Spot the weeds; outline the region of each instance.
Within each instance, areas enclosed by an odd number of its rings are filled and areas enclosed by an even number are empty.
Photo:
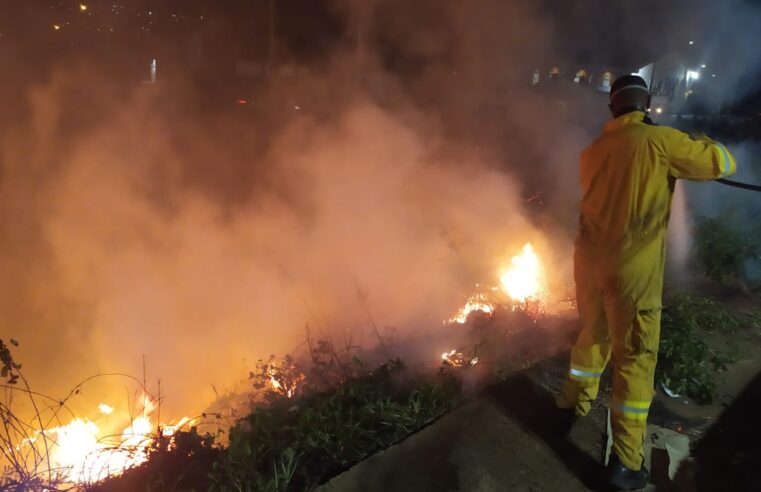
[[[424,381],[412,375],[401,359],[390,360],[371,371],[367,369],[350,342],[337,351],[330,340],[309,340],[305,344],[310,352],[301,358],[291,355],[259,361],[250,375],[252,386],[261,395],[248,415],[230,429],[227,448],[215,447],[213,440],[190,432],[179,432],[174,437],[178,445],[154,447],[147,462],[119,477],[105,481],[92,489],[102,491],[143,490],[150,484],[150,490],[187,490],[277,492],[310,490],[353,464],[411,434],[451,409],[457,398],[459,386],[451,368],[441,371],[433,381]]]
[[[733,354],[711,348],[705,337],[715,333],[733,333],[742,328],[752,325],[761,325],[761,321],[758,317],[733,313],[726,308],[708,299],[687,294],[679,294],[662,310],[661,339],[658,364],[656,374],[658,381],[676,393],[688,395],[701,403],[710,403],[716,396],[716,374],[736,359]]]
[[[65,406],[65,402],[56,402],[50,398],[32,391],[27,381],[21,372],[22,365],[14,360],[10,347],[0,340],[0,375],[3,397],[0,401],[0,463],[3,467],[0,474],[0,490],[57,490],[64,485],[58,470],[53,470],[50,461],[50,449],[55,443],[43,431],[46,427],[40,407],[39,400],[48,400],[55,403],[52,418],[45,420],[49,422],[58,415],[58,411]],[[34,415],[31,421],[23,420],[15,410],[21,406],[22,401],[33,409]],[[10,344],[16,348],[19,344],[11,338]]]
[[[274,492],[309,490],[340,471],[416,431],[451,408],[456,398],[458,386],[452,372],[441,371],[434,380],[414,377],[400,359],[391,359],[371,371],[360,358],[361,354],[373,367],[394,345],[395,332],[387,328],[378,349],[364,352],[348,337],[337,348],[331,339],[313,340],[307,326],[306,353],[259,361],[249,375],[254,390],[248,415],[233,425],[224,448],[209,434],[199,434],[197,428],[175,430],[165,436],[160,427],[140,445],[148,460],[118,476],[93,483],[66,484],[68,470],[52,470],[50,452],[57,445],[51,425],[61,425],[58,414],[90,378],[77,385],[65,398],[57,400],[33,393],[20,371],[21,367],[12,357],[11,348],[0,340],[0,372],[6,397],[0,404],[0,449],[4,455],[0,462],[11,463],[0,476],[0,490],[59,490],[63,488],[94,491],[171,490],[198,490]],[[12,410],[17,394],[28,398],[35,410],[35,425],[24,422]],[[37,399],[44,399],[47,405],[42,412],[37,409]],[[144,398],[155,399],[148,394],[143,381]]]
[[[745,269],[747,262],[761,260],[761,226],[754,222],[753,226],[743,226],[730,216],[724,216],[700,219],[695,230],[696,250],[697,258],[704,274],[710,279],[728,286],[745,285],[748,281]]]
[[[308,490],[341,470],[417,430],[451,408],[456,394],[456,386],[452,380],[444,379],[434,383],[418,383],[400,380],[405,370],[401,364],[386,364],[367,377],[346,382],[331,393],[311,395],[299,401],[284,400],[269,406],[258,408],[230,431],[230,444],[213,477],[216,490],[241,489],[242,484],[258,484],[253,490]]]
[[[185,420],[166,434],[160,424],[151,431],[132,430],[137,418],[146,418],[152,411],[146,411],[147,406],[159,410],[162,397],[151,395],[147,390],[145,382],[125,374],[98,374],[85,379],[75,386],[62,398],[54,398],[32,390],[21,370],[23,366],[14,360],[10,347],[0,340],[0,386],[2,393],[0,400],[0,491],[48,491],[81,490],[87,487],[86,483],[99,480],[118,471],[110,466],[130,459],[139,462],[147,450],[154,459],[171,469],[172,461],[197,455],[199,451],[215,452],[210,445],[213,438],[199,436],[193,428],[190,432],[180,431],[170,436],[186,422],[204,423],[198,418]],[[92,380],[106,377],[115,377],[135,383],[141,396],[135,398],[129,409],[128,426],[123,433],[95,437],[94,432],[99,430],[94,422],[87,419],[78,419],[68,406],[70,400],[81,393],[84,386]],[[69,462],[71,452],[82,458],[82,462]],[[143,413],[139,416],[133,413],[139,400]],[[11,338],[10,346],[18,346]],[[83,433],[79,422],[87,428]],[[182,472],[186,475],[189,471],[183,468]],[[150,481],[146,481],[146,486],[152,486]],[[67,424],[75,424],[73,429]]]

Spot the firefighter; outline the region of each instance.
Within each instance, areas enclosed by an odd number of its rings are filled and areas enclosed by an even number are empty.
[[[676,179],[682,178],[701,181],[727,177],[736,170],[736,161],[725,146],[706,137],[694,138],[673,128],[654,125],[647,115],[650,97],[645,81],[641,77],[629,75],[619,78],[611,87],[609,105],[613,118],[605,124],[603,132],[581,155],[580,174],[582,193],[578,236],[575,243],[574,266],[578,308],[582,329],[572,350],[568,379],[557,401],[561,413],[574,419],[586,415],[597,395],[600,377],[610,359],[613,364],[613,397],[611,405],[611,422],[613,433],[613,450],[607,471],[609,484],[620,489],[637,490],[649,482],[649,473],[643,464],[643,449],[648,412],[654,393],[654,377],[659,341],[666,246],[666,231]]]

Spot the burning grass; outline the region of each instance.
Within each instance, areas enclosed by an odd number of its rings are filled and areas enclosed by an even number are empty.
[[[22,366],[14,360],[10,348],[0,339],[0,361],[2,361],[3,397],[0,401],[0,467],[0,490],[68,490],[82,487],[119,474],[146,461],[157,446],[173,447],[175,434],[187,426],[198,423],[198,419],[183,418],[176,422],[167,424],[159,423],[157,416],[160,397],[148,393],[144,384],[129,376],[118,374],[104,374],[91,377],[77,385],[64,398],[55,399],[32,390],[21,370]],[[105,403],[98,404],[98,417],[76,417],[68,405],[72,397],[79,395],[87,383],[96,378],[117,377],[135,383],[139,388],[127,409],[114,407]],[[30,418],[22,418],[22,411],[32,409]],[[19,344],[10,340],[12,347]]]
[[[430,372],[411,371],[400,359],[389,360],[372,370],[366,368],[350,344],[338,351],[329,340],[309,341],[307,355],[260,360],[249,376],[253,390],[250,412],[231,426],[225,447],[210,434],[200,434],[197,420],[184,419],[174,426],[158,426],[154,413],[156,402],[146,392],[140,397],[139,411],[123,434],[101,437],[101,421],[75,418],[63,426],[47,427],[44,409],[37,412],[34,425],[25,422],[12,411],[13,398],[0,405],[5,426],[1,445],[9,466],[0,477],[0,490],[194,490],[244,490],[267,491],[307,490],[354,463],[421,428],[454,406],[460,385],[447,365],[432,378]],[[30,389],[14,387],[25,380],[5,343],[0,344],[6,392],[35,395]],[[104,418],[116,413],[113,407],[102,402],[98,407]],[[61,411],[67,407],[64,400],[53,405]],[[377,353],[365,353],[370,361]]]
[[[500,307],[492,317],[472,317],[465,328],[457,324],[446,331],[469,335],[458,338],[468,345],[448,350],[437,363],[407,365],[400,358],[386,359],[386,352],[401,346],[387,337],[384,345],[363,351],[348,342],[340,349],[330,340],[307,340],[299,354],[259,361],[248,376],[253,390],[250,410],[231,427],[224,447],[211,435],[203,434],[194,423],[169,434],[151,434],[146,437],[145,459],[117,476],[95,483],[79,483],[80,489],[97,491],[168,490],[220,490],[283,491],[309,490],[366,457],[415,432],[450,410],[457,402],[469,378],[480,377],[501,360],[509,359],[519,366],[530,347],[550,347],[549,338],[541,329],[544,319],[538,320],[525,309]],[[59,490],[63,488],[41,480],[38,489]]]
[[[331,340],[307,340],[301,353],[260,360],[248,376],[256,396],[248,413],[230,428],[225,446],[193,425],[165,433],[147,433],[144,459],[118,476],[96,483],[80,484],[81,489],[97,491],[152,490],[214,490],[287,491],[310,490],[349,467],[413,433],[453,408],[472,375],[490,373],[493,381],[504,371],[512,372],[561,350],[571,330],[552,325],[563,320],[530,302],[495,305],[493,312],[472,312],[465,326],[455,323],[451,331],[468,333],[457,348],[441,352],[439,367],[409,367],[400,359],[386,359],[386,350],[400,345],[392,339],[366,352],[348,342],[337,348]],[[713,397],[715,371],[731,360],[726,355],[710,349],[704,338],[706,332],[738,330],[749,324],[759,324],[758,318],[736,314],[709,300],[688,295],[676,296],[665,308],[658,378],[673,390],[707,401]],[[1,346],[6,379],[20,383],[19,366],[11,357],[9,346]],[[27,489],[62,490],[61,481],[51,487],[43,475],[27,476]],[[10,482],[7,477],[0,490],[19,485],[21,481]],[[100,409],[104,415],[114,410],[105,403]]]
[[[527,243],[523,247],[520,253],[512,257],[509,265],[502,267],[499,271],[496,285],[484,286],[477,284],[474,292],[452,318],[444,322],[463,324],[467,321],[471,313],[483,313],[491,316],[497,309],[506,306],[513,306],[520,309],[531,309],[539,316],[544,310],[548,295],[546,287],[546,272],[542,262],[531,244]]]
[[[339,346],[330,338],[314,339],[307,324],[306,340],[294,354],[259,360],[249,375],[251,391],[228,432],[224,441],[199,428],[202,419],[183,419],[173,425],[161,425],[153,415],[161,399],[149,395],[144,387],[127,429],[104,437],[99,421],[77,419],[53,429],[39,421],[39,444],[51,444],[68,452],[66,463],[49,462],[56,452],[38,447],[30,474],[22,461],[19,470],[9,470],[0,486],[0,491],[10,486],[56,490],[65,485],[91,490],[183,490],[194,489],[275,491],[308,490],[346,468],[414,432],[452,408],[465,382],[472,387],[474,379],[485,380],[490,369],[528,361],[527,353],[545,355],[542,349],[557,350],[540,326],[549,319],[543,265],[528,243],[506,268],[495,272],[494,286],[477,292],[446,326],[426,335],[426,341],[408,340],[399,345],[394,329],[379,330],[361,291],[357,289],[378,342],[370,350],[353,343],[350,336]],[[20,367],[10,357],[10,350],[3,345],[4,374],[10,387],[18,382]],[[111,418],[115,408],[105,402],[97,405],[102,419]],[[405,353],[403,345],[427,352],[420,354]],[[67,446],[67,433],[77,437]],[[414,362],[410,369],[402,358]]]
[[[161,399],[142,392],[137,410],[130,415],[128,428],[105,439],[98,428],[99,422],[76,419],[54,428],[41,420],[42,410],[37,412],[37,422],[24,423],[13,414],[9,400],[2,407],[4,421],[24,431],[9,435],[7,426],[2,448],[16,468],[7,469],[0,480],[0,490],[61,490],[67,487],[108,492],[140,490],[215,490],[286,491],[309,490],[372,454],[413,433],[450,410],[464,392],[566,349],[575,321],[572,301],[552,303],[546,288],[544,267],[531,246],[527,244],[505,269],[498,271],[492,287],[479,287],[447,325],[422,343],[412,340],[399,344],[392,331],[382,334],[367,311],[379,343],[369,351],[348,339],[339,347],[329,338],[314,340],[309,330],[300,351],[281,357],[259,360],[248,376],[252,389],[245,412],[229,426],[225,443],[202,431],[198,419],[183,419],[173,425],[160,425],[152,415]],[[681,294],[664,309],[658,380],[671,389],[705,402],[715,397],[715,372],[732,360],[727,354],[709,348],[704,336],[706,332],[736,330],[745,324],[761,324],[757,317],[737,315],[706,299]],[[21,393],[36,401],[8,347],[0,342],[0,357],[6,390],[23,385]],[[404,353],[405,344],[434,352],[422,357]],[[116,409],[104,402],[97,406],[103,419],[112,416]],[[60,461],[56,448],[69,450],[69,462]],[[52,401],[52,407],[65,408],[65,402]],[[67,436],[78,436],[70,447],[66,442]],[[18,450],[27,450],[26,458],[18,459]],[[416,362],[411,369],[400,357]],[[32,438],[34,446],[23,446]]]
[[[99,491],[144,490],[149,483],[157,490],[180,490],[197,489],[217,491],[238,490],[265,491],[287,491],[310,490],[320,483],[368,456],[409,435],[451,409],[458,399],[459,382],[449,370],[442,370],[433,378],[414,373],[399,359],[388,361],[370,372],[355,358],[339,358],[330,366],[314,363],[321,357],[315,354],[311,363],[289,356],[278,361],[273,358],[258,365],[251,377],[254,385],[264,392],[265,399],[230,429],[227,445],[223,450],[209,437],[201,437],[194,431],[177,433],[175,447],[154,448],[150,460],[120,476],[103,482],[91,489]],[[316,391],[333,378],[342,379],[341,384],[329,391]],[[300,381],[298,388],[288,393],[286,381]],[[324,343],[315,345],[326,350]]]

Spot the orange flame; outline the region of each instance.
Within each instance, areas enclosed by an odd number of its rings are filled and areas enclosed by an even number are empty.
[[[477,292],[467,299],[465,305],[451,318],[444,323],[464,324],[467,320],[469,315],[474,312],[480,312],[491,315],[499,305],[514,303],[527,303],[541,300],[545,296],[544,270],[541,261],[530,243],[526,243],[519,254],[511,258],[510,266],[501,270],[499,276],[499,287],[493,287],[487,290],[479,290],[479,285],[476,286]],[[488,296],[483,292],[490,292]]]
[[[482,312],[490,315],[494,310],[494,306],[488,301],[483,293],[476,293],[467,300],[465,305],[451,318],[446,323],[453,323],[464,324],[467,320],[469,315],[473,312]]]
[[[444,352],[441,357],[444,362],[449,364],[455,367],[462,367],[468,365],[472,366],[477,364],[480,358],[476,357],[469,358],[462,353],[454,349],[447,352]]]
[[[274,391],[291,399],[295,394],[300,382],[305,379],[305,375],[302,373],[292,377],[287,377],[283,374],[281,374],[275,366],[270,366],[268,370],[270,388]]]
[[[125,412],[117,416],[113,407],[105,403],[97,405],[101,415],[96,421],[76,417],[67,424],[44,430],[44,436],[49,442],[50,474],[72,485],[80,485],[96,483],[107,478],[120,475],[126,471],[147,461],[151,445],[157,437],[171,437],[181,428],[193,420],[183,416],[176,424],[163,426],[152,420],[152,414],[156,406],[146,395],[142,399],[142,409],[137,417],[132,418]],[[42,445],[42,436],[39,434],[23,444],[38,447]],[[114,433],[111,429],[118,429],[121,421],[128,424],[119,432]]]
[[[543,269],[540,261],[531,244],[527,243],[523,248],[521,254],[517,255],[512,258],[510,267],[505,269],[500,276],[500,282],[502,290],[512,299],[519,302],[524,302],[538,298],[542,292],[543,288]]]

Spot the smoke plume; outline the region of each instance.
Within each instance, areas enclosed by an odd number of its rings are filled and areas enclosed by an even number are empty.
[[[245,107],[216,93],[208,82],[159,59],[159,84],[125,83],[115,61],[131,58],[132,47],[114,41],[90,49],[113,52],[103,65],[91,61],[79,44],[67,52],[48,36],[28,45],[21,27],[5,26],[0,51],[10,64],[0,66],[4,79],[20,83],[0,89],[5,110],[0,118],[0,335],[21,341],[18,357],[38,390],[58,396],[81,378],[101,371],[142,375],[144,355],[147,378],[161,378],[169,413],[202,406],[214,398],[214,389],[238,381],[257,358],[290,351],[304,340],[307,323],[315,335],[366,332],[368,310],[379,325],[396,327],[402,335],[440,327],[476,283],[493,277],[498,266],[531,240],[549,265],[553,282],[562,290],[569,278],[578,155],[606,119],[605,95],[531,89],[533,69],[577,54],[567,48],[569,39],[599,46],[598,31],[564,31],[563,20],[550,17],[545,2],[451,1],[332,2],[337,33],[325,34],[330,51],[307,61],[297,60],[298,48],[279,42],[277,56],[292,78],[275,72],[267,84],[249,89]],[[123,394],[123,387],[104,382],[104,388],[85,390],[86,403]],[[21,4],[15,9],[47,30],[51,19]],[[226,33],[218,6],[215,33]],[[635,34],[624,28],[621,39],[631,42]]]

